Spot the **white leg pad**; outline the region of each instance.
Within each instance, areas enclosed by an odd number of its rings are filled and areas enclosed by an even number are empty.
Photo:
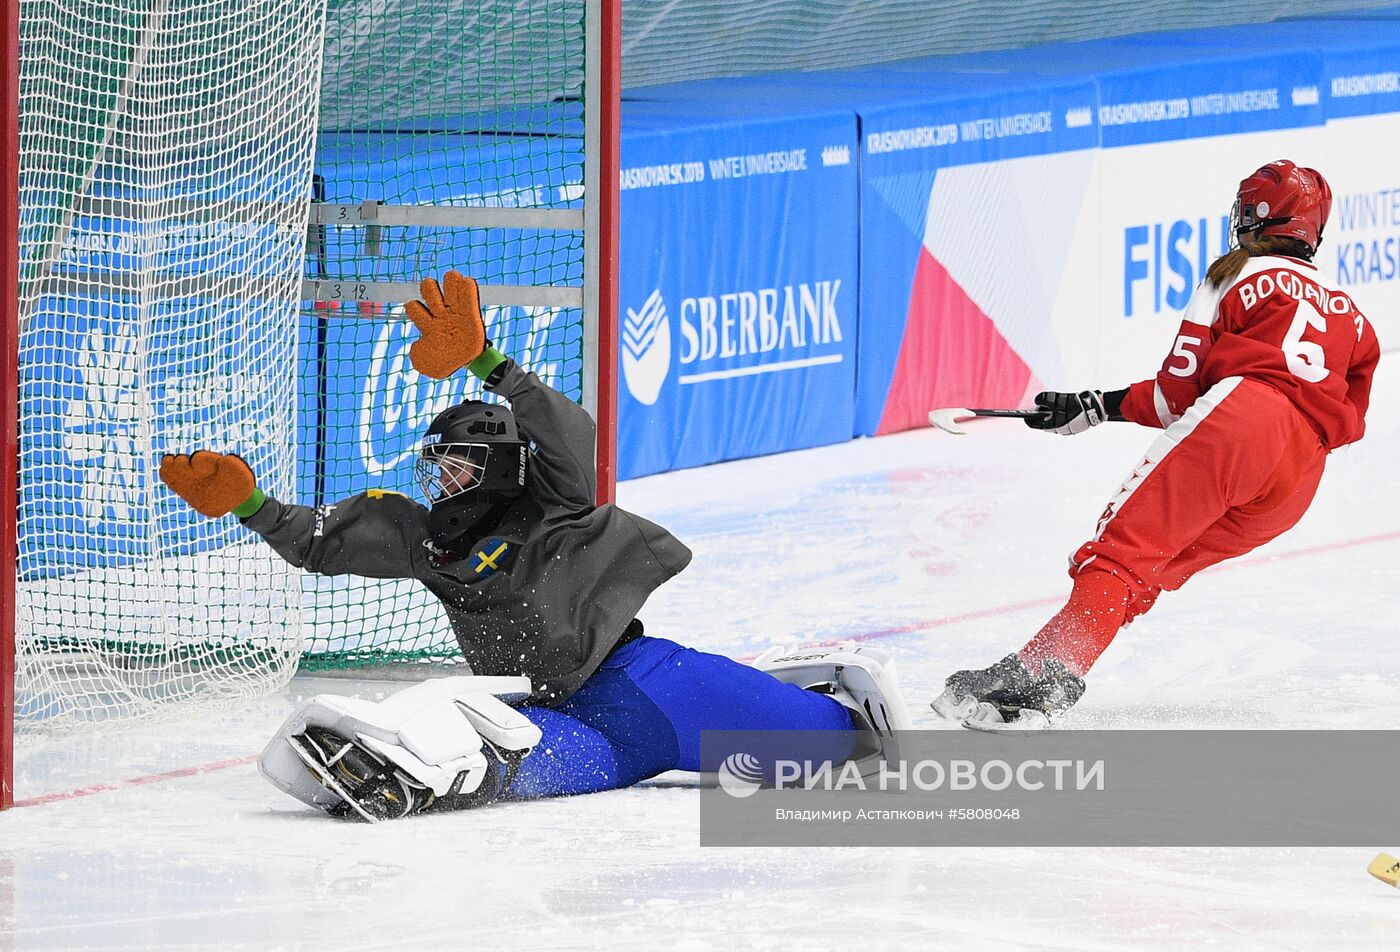
[[[912,717],[898,684],[893,656],[884,649],[867,645],[844,644],[836,647],[789,650],[778,647],[769,649],[753,662],[755,666],[782,681],[808,689],[830,684],[833,698],[858,714],[869,728],[884,736],[892,731],[913,729]]]
[[[293,738],[305,733],[308,727],[319,727],[358,743],[384,758],[415,784],[444,796],[459,775],[466,773],[459,793],[475,792],[487,770],[487,760],[481,750],[483,739],[506,751],[525,754],[541,739],[538,727],[498,697],[522,698],[529,695],[528,678],[455,677],[421,682],[376,703],[338,695],[318,695],[297,706],[259,756],[259,769],[270,782],[300,801],[327,810],[342,800],[310,771]]]

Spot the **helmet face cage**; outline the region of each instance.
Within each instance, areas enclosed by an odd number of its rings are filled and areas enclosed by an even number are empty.
[[[1230,221],[1229,250],[1238,247],[1240,235],[1254,231],[1268,224],[1277,223],[1287,223],[1290,218],[1272,219],[1265,217],[1270,209],[1267,202],[1256,203],[1252,201],[1246,201],[1243,196],[1237,196],[1232,208]]]
[[[486,475],[490,446],[484,443],[438,443],[424,446],[415,464],[415,480],[424,498],[431,504],[439,503],[480,487]]]
[[[1242,230],[1246,230],[1241,226],[1241,212],[1242,204],[1238,196],[1232,206],[1228,235],[1228,243],[1227,252],[1232,251],[1239,247],[1239,237]]]

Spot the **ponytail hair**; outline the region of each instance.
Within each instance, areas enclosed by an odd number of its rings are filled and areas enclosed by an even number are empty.
[[[1279,254],[1311,261],[1315,250],[1296,238],[1284,236],[1267,236],[1249,242],[1248,247],[1240,245],[1215,260],[1207,270],[1206,279],[1214,288],[1223,288],[1232,283],[1242,270],[1250,257]]]

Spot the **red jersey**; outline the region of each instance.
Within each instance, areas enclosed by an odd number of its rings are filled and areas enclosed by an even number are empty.
[[[1374,330],[1348,295],[1331,284],[1311,263],[1284,256],[1251,257],[1236,279],[1223,289],[1203,281],[1190,299],[1174,347],[1155,378],[1131,385],[1121,407],[1124,418],[1147,426],[1166,427],[1182,416],[1198,397],[1223,379],[1237,376],[1260,380],[1281,391],[1312,424],[1329,450],[1362,438],[1373,373],[1381,352]]]

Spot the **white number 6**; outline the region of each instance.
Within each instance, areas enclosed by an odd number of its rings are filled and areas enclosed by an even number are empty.
[[[1310,326],[1322,332],[1327,330],[1326,318],[1310,305],[1306,308],[1300,304],[1282,346],[1288,370],[1296,377],[1310,383],[1319,383],[1331,373],[1325,366],[1325,352],[1322,346],[1316,342],[1303,340],[1303,335]]]

